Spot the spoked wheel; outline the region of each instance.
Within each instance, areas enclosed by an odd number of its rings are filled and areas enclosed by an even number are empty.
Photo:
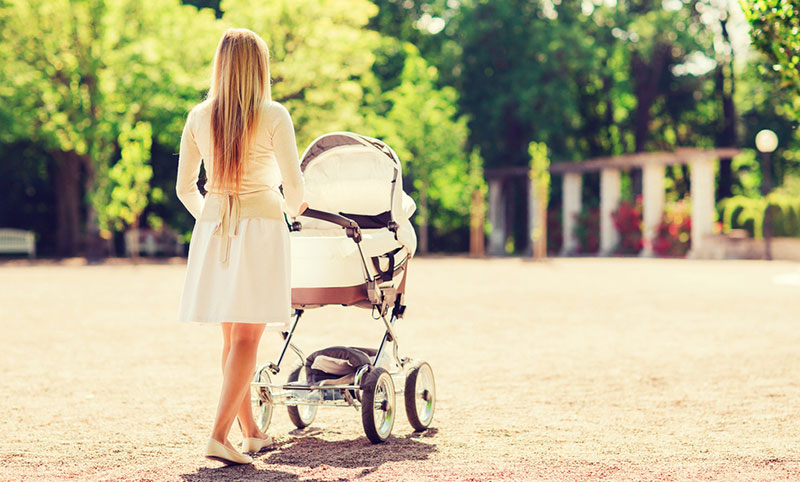
[[[406,412],[409,422],[415,431],[424,431],[429,427],[433,419],[435,404],[435,385],[433,373],[430,365],[426,362],[422,362],[411,369],[407,377],[404,391]]]
[[[393,379],[384,368],[375,368],[366,375],[361,385],[362,417],[362,422],[365,433],[369,440],[375,444],[383,442],[390,436],[393,427],[395,416],[395,395]]]
[[[289,416],[293,424],[300,429],[307,427],[312,423],[316,416],[318,405],[297,405],[287,407]],[[293,367],[288,377],[288,383],[300,381],[307,384],[307,380],[303,363],[296,363]],[[314,392],[306,392],[310,394]]]
[[[272,403],[271,395],[268,387],[251,386],[251,403],[254,419],[258,427],[262,432],[266,432],[270,424],[274,407]],[[256,370],[253,380],[254,383],[260,383],[269,384],[271,383],[267,365],[264,365]]]

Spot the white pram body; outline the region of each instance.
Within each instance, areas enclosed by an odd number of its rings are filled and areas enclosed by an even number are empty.
[[[399,290],[403,283],[408,260],[416,250],[416,236],[409,220],[415,209],[414,201],[403,191],[401,163],[392,149],[380,140],[347,132],[334,132],[319,137],[305,151],[300,162],[305,182],[305,197],[312,210],[334,213],[356,222],[360,227],[361,243],[354,243],[342,226],[325,220],[303,217],[301,229],[291,232],[292,286],[292,300],[295,307],[308,307],[332,304],[371,306],[367,293],[369,278],[379,279],[382,287],[391,285]],[[391,268],[392,276],[384,275],[381,280],[381,272]]]
[[[321,136],[306,149],[300,162],[305,181],[305,197],[310,207],[291,224],[292,296],[294,319],[289,330],[283,333],[284,345],[277,362],[258,367],[251,385],[253,412],[261,430],[266,431],[275,405],[286,405],[292,423],[301,430],[312,423],[319,406],[355,407],[360,410],[365,434],[372,443],[381,443],[389,437],[393,428],[396,410],[395,394],[402,393],[409,423],[416,432],[426,430],[432,422],[435,405],[435,384],[430,364],[399,355],[394,325],[405,313],[404,295],[409,261],[416,248],[416,237],[409,219],[415,208],[414,202],[402,189],[401,163],[392,149],[380,140],[347,132],[337,132]],[[370,308],[373,320],[381,320],[384,333],[378,349],[337,346],[315,351],[308,357],[292,342],[295,329],[305,309],[334,304]],[[299,357],[283,384],[272,383],[271,378],[280,372],[280,366],[289,348]]]

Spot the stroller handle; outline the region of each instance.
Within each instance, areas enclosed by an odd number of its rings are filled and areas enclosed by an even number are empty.
[[[308,208],[297,217],[307,217],[320,220],[338,225],[345,229],[348,237],[352,238],[357,244],[361,239],[361,233],[358,224],[353,220],[341,215],[329,212]]]

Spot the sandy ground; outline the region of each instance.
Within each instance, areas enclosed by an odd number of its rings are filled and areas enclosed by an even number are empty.
[[[280,441],[277,450],[260,454],[252,466],[226,467],[202,457],[220,388],[219,327],[176,323],[175,318],[185,265],[108,263],[88,266],[12,263],[0,264],[0,480],[310,480],[328,481],[445,480],[693,480],[800,480],[800,265],[783,262],[718,262],[624,259],[559,259],[543,263],[512,259],[427,258],[415,260],[410,273],[407,317],[398,325],[401,354],[430,361],[437,379],[438,405],[432,430],[414,435],[401,408],[389,442],[372,446],[363,435],[359,414],[354,409],[322,408],[312,427],[296,431],[282,407],[277,408],[270,431]],[[326,308],[309,312],[297,331],[297,343],[307,352],[337,344],[378,345],[382,327],[361,309]],[[275,358],[281,344],[277,334],[266,334],[261,346],[260,362]],[[230,439],[237,445],[241,437],[234,428]]]

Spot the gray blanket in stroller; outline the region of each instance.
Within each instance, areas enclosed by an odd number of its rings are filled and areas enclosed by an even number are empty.
[[[325,381],[329,384],[334,381],[345,383],[351,382],[357,370],[364,365],[374,365],[375,349],[339,346],[335,346],[316,351],[308,356],[305,364],[306,374],[310,383],[315,384]]]

